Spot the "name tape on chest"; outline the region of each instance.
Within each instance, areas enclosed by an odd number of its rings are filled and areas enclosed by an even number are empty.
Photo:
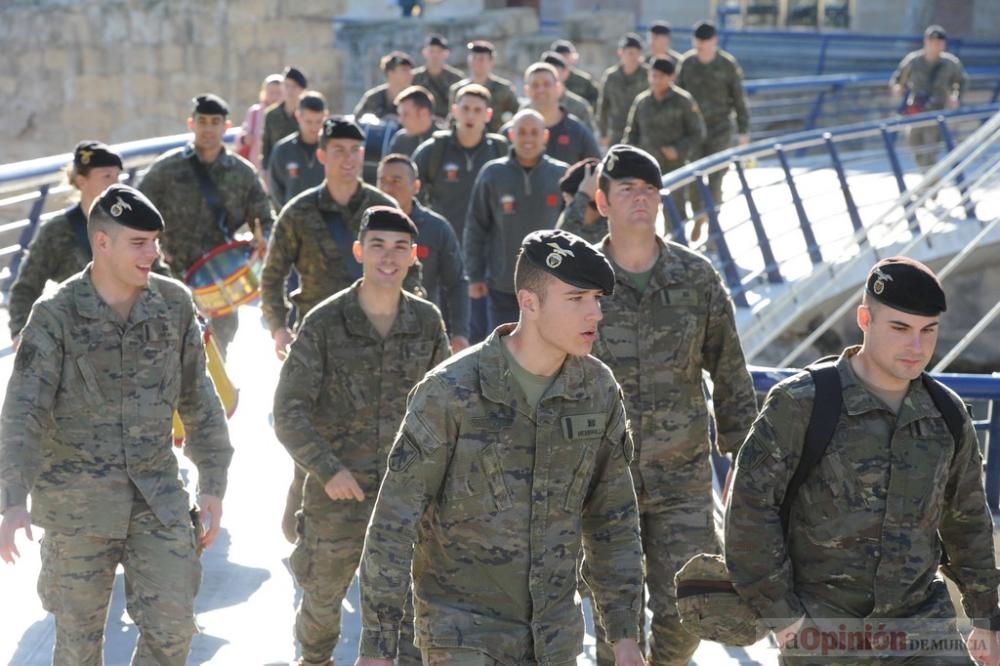
[[[699,296],[698,292],[692,289],[667,289],[660,292],[665,294],[666,303],[670,305],[695,306],[699,304]]]
[[[595,438],[603,435],[606,425],[604,413],[594,413],[592,414],[583,414],[564,416],[562,419],[562,424],[564,437],[569,440]]]

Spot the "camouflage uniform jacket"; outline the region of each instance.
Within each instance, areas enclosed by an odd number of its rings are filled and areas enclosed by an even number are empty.
[[[585,213],[592,200],[585,193],[577,192],[573,197],[572,202],[562,210],[556,223],[556,227],[577,235],[592,244],[599,244],[608,233],[607,217],[598,216],[591,225],[584,225]]]
[[[724,453],[736,453],[756,415],[756,398],[735,324],[733,303],[717,272],[704,257],[674,243],[657,239],[661,251],[644,292],[639,294],[617,266],[615,293],[602,301],[603,316],[594,353],[612,368],[624,391],[636,445],[636,456],[632,471],[638,487],[650,498],[671,502],[690,501],[692,489],[703,491],[706,504],[710,500],[711,484],[707,406],[703,392],[703,370],[711,374],[719,449]]]
[[[434,95],[434,105],[433,114],[440,119],[444,119],[449,115],[450,91],[451,86],[464,78],[464,73],[452,66],[445,64],[440,74],[433,76],[424,65],[413,70],[412,84],[424,87]]]
[[[520,105],[517,95],[512,86],[511,82],[505,79],[491,74],[484,85],[491,93],[491,102],[490,106],[493,110],[492,118],[487,125],[486,132],[497,132],[501,126],[511,119],[518,110]],[[459,90],[466,85],[474,83],[471,78],[465,78],[451,86],[449,93],[449,102],[454,103]]]
[[[674,84],[690,93],[700,108],[708,133],[713,134],[723,129],[731,129],[731,113],[735,111],[737,131],[740,135],[749,132],[749,114],[743,88],[743,72],[735,58],[727,52],[719,49],[715,58],[710,63],[703,63],[698,60],[696,53],[693,49],[684,54],[677,66],[677,72]]]
[[[642,64],[630,75],[626,75],[621,65],[608,68],[602,77],[601,92],[597,110],[599,135],[607,138],[612,145],[620,142],[626,127],[629,111],[636,96],[648,87],[648,68]]]
[[[370,113],[381,119],[388,115],[397,115],[397,110],[395,105],[388,95],[388,84],[382,84],[369,89],[365,93],[354,109],[353,113],[356,118],[360,120],[363,115]]]
[[[901,61],[891,78],[891,83],[900,85],[908,89],[907,103],[912,104],[916,98],[926,98],[925,110],[943,110],[953,95],[960,96],[968,86],[968,76],[958,58],[952,54],[945,52],[940,55],[938,61],[931,63],[925,57],[924,49],[920,49],[909,54]]]
[[[636,96],[629,114],[623,142],[642,148],[655,157],[663,173],[667,173],[684,165],[692,149],[704,140],[706,132],[704,123],[696,103],[688,92],[676,87],[671,87],[663,98],[658,100],[649,89]],[[679,154],[678,160],[668,160],[662,151],[663,147],[673,147]]]
[[[178,410],[186,431],[185,454],[198,466],[200,493],[224,496],[231,449],[224,412],[206,368],[202,336],[189,291],[177,282],[154,274],[125,322],[97,295],[88,268],[62,284],[54,295],[38,300],[24,329],[3,407],[0,452],[0,509],[25,503],[27,493],[32,497],[32,522],[43,527],[106,538],[126,537],[134,498],[142,497],[165,527],[189,524],[189,503],[172,450],[172,414]]]
[[[566,89],[576,94],[588,102],[593,108],[597,107],[599,99],[599,91],[597,86],[590,75],[582,70],[574,67],[570,69],[570,73],[565,83]]]
[[[139,189],[153,202],[164,218],[165,228],[160,239],[164,258],[178,278],[182,278],[191,265],[214,247],[229,242],[238,230],[259,220],[264,234],[269,234],[273,219],[273,212],[268,198],[253,166],[247,160],[224,149],[216,160],[205,166],[221,197],[226,214],[224,224],[227,233],[224,234],[203,196],[190,161],[194,154],[194,145],[189,144],[161,155],[153,164],[142,180]]]
[[[385,470],[387,456],[404,413],[407,394],[426,373],[449,355],[449,345],[439,311],[433,304],[403,291],[396,320],[385,339],[379,335],[362,309],[358,297],[360,281],[318,304],[305,319],[283,365],[274,400],[275,433],[296,462],[307,471],[303,509],[314,515],[329,511],[332,502],[324,491],[324,484],[341,469],[349,469],[366,495],[374,498]]]
[[[942,570],[958,584],[965,610],[978,626],[1000,627],[997,588],[1000,578],[994,561],[993,522],[985,498],[978,438],[968,418],[960,444],[956,444],[944,420],[920,379],[912,381],[897,416],[856,378],[848,360],[859,348],[848,348],[837,362],[844,400],[838,426],[821,461],[805,481],[792,504],[787,541],[778,516],[784,493],[801,457],[815,390],[810,374],[803,372],[773,387],[740,452],[726,519],[726,560],[738,593],[772,626],[809,614],[811,618],[918,617],[926,602],[936,595],[954,613],[938,573],[944,549],[949,559]]]
[[[637,637],[643,572],[635,496],[627,463],[632,451],[620,391],[609,369],[592,357],[569,357],[536,409],[530,409],[503,356],[501,337],[513,331],[512,324],[498,328],[485,342],[459,354],[429,373],[411,394],[369,527],[360,572],[362,623],[360,655],[392,659],[396,652],[396,636],[412,564],[417,641],[421,648],[470,646],[505,664],[559,664],[574,660],[582,647],[583,627],[579,603],[574,601],[580,546],[593,564],[589,582],[598,616],[611,641]]]
[[[285,282],[293,265],[300,275],[300,287],[290,295],[298,310],[299,321],[319,302],[351,285],[352,279],[345,265],[341,251],[331,234],[322,213],[326,211],[340,214],[352,240],[357,238],[363,213],[371,206],[380,205],[396,206],[395,200],[369,185],[359,181],[357,190],[346,206],[341,206],[331,197],[325,179],[321,185],[307,190],[291,200],[282,210],[269,243],[261,278],[261,305],[264,317],[271,331],[287,325],[289,307],[285,299]]]
[[[298,131],[299,125],[294,115],[287,112],[284,106],[284,102],[278,102],[266,110],[264,118],[264,124],[261,141],[262,159],[262,169],[267,169],[271,153],[278,142],[282,139]]]

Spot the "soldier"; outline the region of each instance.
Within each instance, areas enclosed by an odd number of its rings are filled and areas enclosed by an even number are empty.
[[[672,27],[669,21],[661,20],[657,20],[652,23],[649,28],[647,38],[649,48],[649,52],[646,59],[648,65],[651,65],[654,60],[659,57],[666,57],[677,63],[681,57],[680,53],[671,48],[672,38]]]
[[[426,665],[574,664],[582,647],[583,625],[575,597],[577,559],[582,549],[595,564],[590,572],[597,622],[607,630],[619,666],[640,666],[643,662],[637,645],[642,569],[635,500],[627,465],[633,453],[620,391],[609,369],[589,354],[601,315],[599,297],[614,288],[613,272],[601,254],[580,238],[553,229],[529,235],[517,260],[519,323],[500,326],[485,343],[438,366],[411,393],[368,530],[360,572],[362,629],[357,666],[391,666],[412,562],[417,638]]]
[[[589,74],[576,66],[580,57],[572,41],[560,39],[552,43],[550,49],[563,57],[569,69],[569,74],[566,81],[566,88],[588,102],[593,109],[597,108],[599,97],[599,90]]]
[[[529,100],[525,108],[533,109],[543,116],[548,135],[545,151],[549,157],[571,164],[588,157],[600,157],[600,150],[589,126],[570,113],[559,102],[562,91],[561,83],[555,67],[546,63],[535,63],[526,69],[524,88]],[[512,123],[508,123],[501,131],[510,139],[510,132]]]
[[[716,28],[711,22],[703,21],[695,26],[693,36],[694,48],[683,55],[677,66],[675,85],[690,93],[700,109],[707,129],[704,140],[694,147],[689,158],[693,161],[727,149],[732,145],[733,122],[731,116],[735,112],[739,146],[749,144],[749,114],[742,85],[743,73],[736,59],[729,53],[719,48]],[[720,204],[723,171],[719,170],[709,175],[709,186],[716,207]],[[690,195],[694,211],[705,211],[700,189],[692,185]],[[703,212],[697,219],[691,238],[697,240],[708,217]]]
[[[38,589],[44,607],[55,616],[55,645],[52,662],[61,666],[96,666],[102,664],[103,634],[117,566],[125,568],[127,610],[140,631],[132,664],[184,665],[195,632],[194,601],[202,578],[198,553],[212,543],[219,531],[228,468],[232,454],[223,409],[206,370],[202,336],[190,293],[181,283],[149,273],[158,254],[157,243],[164,221],[149,200],[133,188],[115,184],[106,189],[89,210],[87,228],[94,259],[84,270],[63,283],[55,294],[38,300],[23,330],[3,408],[0,447],[0,559],[12,564],[19,555],[14,536],[20,528],[31,539],[31,524],[44,528]],[[172,415],[176,408],[186,429],[185,453],[198,468],[200,517],[192,512],[171,447]]]
[[[73,159],[66,172],[68,181],[79,193],[79,202],[40,226],[22,259],[19,271],[8,296],[9,327],[13,346],[17,347],[18,337],[28,318],[32,306],[41,295],[48,281],[61,282],[82,270],[92,257],[86,226],[86,213],[95,199],[109,186],[118,182],[123,165],[120,155],[101,142],[85,140],[78,143],[73,151]]]
[[[266,111],[264,119],[264,126],[261,141],[262,168],[267,169],[269,165],[269,157],[275,145],[283,138],[295,132],[299,129],[294,115],[299,97],[308,87],[307,80],[303,73],[294,67],[289,66],[285,68],[283,81],[284,97],[283,101],[275,104]]]
[[[554,228],[560,209],[559,181],[569,165],[544,154],[549,134],[542,115],[531,109],[518,112],[511,124],[512,149],[510,155],[486,164],[481,171],[472,192],[463,240],[464,251],[470,284],[469,293],[472,298],[488,298],[490,327],[516,321],[518,316],[518,302],[514,282],[514,263],[522,240],[533,231]]]
[[[962,645],[955,623],[955,611],[939,569],[957,584],[965,611],[974,627],[967,644],[976,661],[993,665],[1000,661],[996,630],[1000,627],[992,519],[984,494],[980,446],[969,415],[958,397],[923,372],[933,355],[946,298],[939,281],[928,267],[904,256],[882,260],[871,269],[856,317],[864,343],[847,348],[834,362],[822,366],[834,378],[823,400],[837,402],[818,452],[785,514],[780,508],[794,472],[805,458],[821,384],[805,371],[774,386],[738,455],[726,516],[725,557],[736,591],[775,633],[787,664],[852,663],[836,633],[862,631],[867,623],[890,635],[902,630],[911,647],[903,646],[894,660],[870,658],[864,663],[971,664],[968,655],[923,651],[920,645]],[[810,651],[802,631],[822,638],[826,657]]]
[[[422,269],[422,284],[429,300],[447,313],[446,320],[452,351],[456,353],[469,346],[468,332],[469,312],[468,280],[465,273],[460,244],[453,229],[446,219],[420,203],[416,198],[421,186],[416,165],[406,155],[396,153],[386,156],[380,163],[378,173],[378,188],[396,200],[400,209],[412,219],[418,230],[417,242],[417,253]]]
[[[231,240],[244,225],[264,236],[270,233],[273,215],[268,197],[252,165],[246,160],[228,151],[223,144],[223,138],[230,125],[228,104],[218,96],[208,94],[195,97],[188,127],[194,133],[193,142],[162,154],[151,166],[140,184],[140,189],[157,207],[164,217],[166,225],[161,241],[164,258],[176,277],[182,278],[195,261],[214,248]],[[235,335],[238,324],[237,312],[212,319],[212,325],[223,354]]]
[[[477,40],[467,44],[469,76],[452,85],[449,92],[449,99],[456,103],[459,91],[467,85],[474,83],[483,86],[490,92],[493,114],[487,125],[488,132],[495,132],[515,114],[520,106],[517,96],[510,81],[494,75],[492,71],[495,63],[495,46],[489,41]]]
[[[931,25],[924,32],[924,47],[905,56],[893,74],[890,83],[893,95],[898,100],[906,92],[904,114],[913,114],[934,110],[955,109],[959,107],[961,96],[968,84],[968,77],[959,59],[954,55],[945,51],[947,35],[940,25]],[[941,141],[938,125],[934,123],[927,126],[910,128],[908,138],[917,164],[924,170],[936,163],[938,154],[937,144]]]
[[[561,93],[558,102],[565,110],[578,118],[585,125],[593,131],[593,114],[591,106],[586,100],[569,90],[566,86],[570,71],[563,56],[553,51],[547,51],[542,54],[541,61],[553,66],[556,70],[560,84]]]
[[[555,227],[577,235],[592,244],[599,244],[607,234],[607,220],[597,209],[594,199],[597,187],[597,167],[599,160],[595,158],[588,158],[569,167],[559,182],[560,189],[565,207],[560,214]]]
[[[643,149],[655,157],[662,173],[668,173],[683,166],[692,150],[705,139],[706,129],[697,104],[688,92],[673,85],[675,74],[675,61],[665,57],[657,57],[651,61],[649,72],[649,89],[639,94],[634,101],[629,114],[623,142]],[[683,188],[678,188],[670,194],[681,217],[686,218],[686,198]]]
[[[362,279],[316,306],[305,319],[283,365],[274,400],[275,433],[298,465],[307,471],[296,545],[289,565],[303,592],[296,616],[295,633],[302,649],[301,666],[328,664],[340,634],[341,604],[360,560],[366,528],[385,469],[387,455],[405,409],[406,394],[425,374],[450,354],[440,313],[434,305],[401,290],[406,271],[416,258],[417,228],[408,216],[395,207],[373,206],[364,212],[352,253],[363,268]],[[411,645],[400,644],[400,664],[420,664],[420,658]]]
[[[642,62],[642,40],[634,33],[627,33],[620,39],[618,51],[619,64],[609,68],[604,72],[601,84],[601,94],[597,109],[599,135],[605,145],[613,145],[621,142],[627,122],[628,113],[636,96],[648,87],[648,69]]]
[[[609,235],[601,247],[614,266],[617,285],[606,305],[594,354],[609,364],[622,385],[638,451],[632,469],[639,504],[650,607],[652,613],[649,663],[659,665],[687,664],[699,641],[680,625],[673,581],[675,573],[696,553],[718,551],[714,532],[708,407],[703,389],[703,372],[710,374],[719,448],[723,454],[735,454],[756,414],[755,394],[737,332],[733,304],[717,272],[704,257],[658,237],[655,226],[660,206],[660,171],[653,157],[638,148],[614,146],[601,163],[596,201],[599,211],[608,218]],[[610,665],[610,650],[599,643],[598,662]]]
[[[323,121],[327,114],[326,101],[322,94],[316,91],[307,91],[300,96],[295,115],[299,128],[297,132],[279,141],[272,153],[268,170],[271,197],[278,211],[290,200],[304,190],[317,186],[322,182],[324,176],[323,165],[319,163],[317,154],[319,135]]]
[[[407,54],[401,51],[395,51],[382,57],[380,67],[386,79],[386,83],[373,87],[365,93],[354,109],[354,116],[359,119],[366,114],[372,114],[381,119],[398,115],[395,100],[398,94],[412,85],[413,76],[412,72],[413,64],[412,58]]]
[[[427,36],[421,53],[426,64],[413,70],[413,85],[419,85],[426,89],[432,94],[434,102],[434,115],[442,121],[448,116],[449,108],[449,93],[451,86],[464,78],[464,74],[458,69],[446,63],[450,54],[450,48],[447,39],[439,34],[432,34]]]
[[[394,134],[390,146],[390,153],[401,153],[409,156],[438,129],[434,120],[434,113],[435,97],[425,88],[414,85],[403,90],[394,100],[398,112],[401,129]]]

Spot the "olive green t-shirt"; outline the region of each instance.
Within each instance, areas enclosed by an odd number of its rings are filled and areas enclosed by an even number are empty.
[[[650,280],[653,271],[653,267],[645,271],[636,273],[624,270],[620,267],[617,267],[620,272],[624,275],[637,291],[641,294],[643,293]]]
[[[504,356],[515,380],[521,388],[531,408],[536,410],[541,398],[556,379],[556,375],[550,376],[542,376],[533,374],[521,366],[514,357],[506,344],[501,344]]]

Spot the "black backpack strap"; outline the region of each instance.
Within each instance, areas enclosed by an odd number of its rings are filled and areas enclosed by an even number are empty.
[[[964,404],[958,401],[940,382],[925,372],[922,375],[922,382],[945,421],[953,439],[956,453],[963,437],[965,424],[968,413]]]
[[[233,235],[227,224],[227,214],[218,188],[208,171],[204,163],[198,158],[197,153],[193,152],[188,159],[203,197],[210,211],[217,226],[227,239],[232,240]]]
[[[92,258],[92,249],[87,231],[87,221],[80,205],[77,204],[66,211],[65,215],[75,235],[78,244],[84,251],[88,258]]]
[[[354,239],[339,211],[319,209],[321,215],[333,240],[339,250],[344,267],[353,282],[362,277],[362,266],[355,260],[352,249]]]
[[[799,463],[786,489],[779,513],[784,531],[787,535],[792,504],[799,490],[814,468],[819,464],[834,434],[841,411],[842,403],[842,394],[839,373],[834,362],[824,361],[807,367],[816,388],[809,422]]]

